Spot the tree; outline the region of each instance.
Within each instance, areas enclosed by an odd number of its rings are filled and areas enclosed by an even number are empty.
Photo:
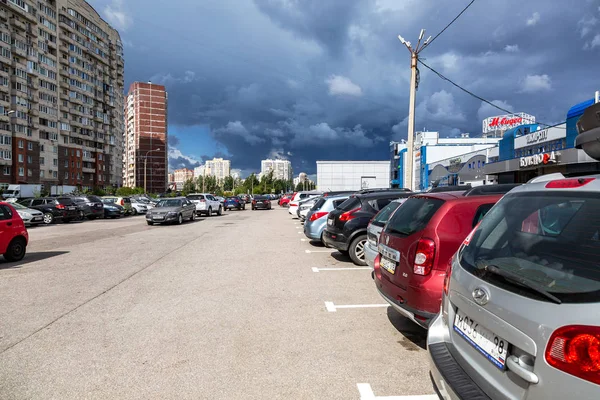
[[[228,176],[224,178],[223,185],[223,190],[226,191],[232,191],[234,186],[234,181],[233,177],[229,176]]]
[[[304,189],[304,184],[301,182],[300,182],[296,185],[295,190],[296,192],[301,191],[305,190]]]
[[[259,191],[257,192],[257,188],[259,189],[260,182],[255,175],[256,174],[252,174],[246,178],[243,183],[243,184],[244,193],[250,193],[253,187],[255,189],[254,193],[260,193]]]
[[[182,193],[185,197],[186,196],[191,193],[194,193],[196,190],[196,185],[193,179],[189,178],[191,179],[189,179],[185,181],[183,186]]]

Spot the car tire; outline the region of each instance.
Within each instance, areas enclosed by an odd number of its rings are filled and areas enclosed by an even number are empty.
[[[179,214],[178,217],[177,224],[180,225],[183,223],[183,218],[182,214]]]
[[[52,224],[54,221],[54,217],[52,213],[45,213],[43,217],[44,224],[49,225],[47,224]]]
[[[131,212],[133,216],[137,215],[137,209],[133,208]]]
[[[84,221],[85,215],[83,211],[79,211],[78,216],[78,220],[82,221],[83,219]]]
[[[217,213],[218,216],[221,216],[222,214],[222,209],[220,206]]]
[[[153,225],[153,222],[149,221],[147,221],[147,224],[151,226]]]
[[[190,218],[191,223],[192,222],[195,221],[195,216],[196,218],[195,212],[193,212]]]
[[[360,235],[354,239],[351,244],[349,250],[349,254],[351,259],[356,265],[361,266],[366,266],[367,264],[365,258],[365,254],[364,252],[367,241],[367,235]]]
[[[207,213],[207,217],[213,216],[212,215],[212,209],[210,206]]]
[[[6,252],[3,256],[9,262],[21,261],[24,257],[26,252],[26,243],[25,239],[21,237],[17,237],[12,240],[8,246]]]

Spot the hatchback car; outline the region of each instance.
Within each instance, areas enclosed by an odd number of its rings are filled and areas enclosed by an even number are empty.
[[[272,207],[270,199],[264,196],[258,195],[257,195],[253,198],[252,205],[252,210],[261,209],[266,209],[270,210]]]
[[[107,219],[109,218],[114,219],[123,217],[125,214],[125,208],[113,202],[109,199],[102,199],[103,205],[103,217]]]
[[[80,218],[85,217],[91,220],[98,218],[102,218],[104,213],[102,200],[98,196],[89,195],[87,196],[75,196],[71,199],[78,205],[80,213]]]
[[[226,210],[236,209],[237,210],[245,210],[245,203],[243,200],[236,196],[232,196],[225,199],[224,208]]]
[[[378,254],[378,244],[380,235],[386,223],[390,217],[402,203],[406,201],[406,198],[394,200],[378,212],[369,223],[367,229],[367,242],[364,249],[365,253],[365,260],[368,266],[374,269],[374,261]]]
[[[0,205],[0,252],[8,262],[19,261],[24,258],[29,237],[27,230],[20,216],[12,204],[1,202]]]
[[[14,203],[10,203],[15,209],[22,219],[25,226],[33,226],[38,225],[44,223],[44,215],[41,211],[33,209],[28,208],[16,202],[12,202]]]
[[[66,223],[78,219],[79,216],[77,208],[71,199],[67,197],[61,197],[57,198],[51,197],[46,198],[35,198],[20,200],[19,203],[23,206],[41,211],[44,215],[44,224],[50,224],[56,221],[61,221]]]
[[[108,201],[102,201],[106,204],[108,202],[116,204],[124,208],[125,212],[125,215],[130,215],[133,213],[132,209],[131,200],[129,197],[107,196],[103,196],[103,199]]]
[[[323,241],[323,233],[326,227],[328,214],[346,201],[349,196],[343,194],[342,196],[320,197],[307,214],[305,223],[304,224],[304,234],[311,240]]]
[[[442,288],[449,260],[473,228],[500,198],[501,195],[463,197],[461,192],[445,192],[438,193],[416,195],[408,199],[391,217],[386,224],[381,234],[378,247],[379,253],[374,262],[374,278],[377,289],[383,298],[397,311],[426,329],[439,310],[442,293]]]
[[[323,241],[326,246],[335,248],[343,254],[348,254],[354,263],[361,266],[366,265],[364,250],[367,240],[367,228],[370,220],[383,208],[393,200],[410,196],[413,193],[402,191],[378,191],[373,193],[359,194],[350,197],[337,209],[329,213],[327,222],[327,226],[323,236]]]
[[[467,236],[451,264],[451,273],[445,280],[441,311],[431,324],[427,339],[432,378],[441,396],[446,399],[484,398],[489,399],[597,399],[600,395],[600,325],[598,315],[600,298],[600,176],[594,176],[529,183],[513,190],[495,205],[473,232]]]
[[[297,217],[297,211],[300,201],[309,198],[314,197],[318,197],[322,196],[322,192],[312,191],[302,191],[294,194],[294,195],[288,204],[288,213],[295,218]]]

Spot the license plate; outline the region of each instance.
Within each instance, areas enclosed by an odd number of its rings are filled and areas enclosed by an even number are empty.
[[[33,220],[31,221],[40,221],[44,219],[41,217],[35,217],[31,219]]]
[[[68,207],[69,212],[70,211],[72,211],[76,210],[76,207]]]
[[[457,310],[454,322],[454,330],[491,362],[500,369],[504,370],[509,343],[505,340],[479,324],[460,310]]]
[[[327,225],[329,226],[333,225],[333,221],[332,219],[328,219],[327,221]]]
[[[396,266],[396,262],[392,260],[388,259],[384,257],[380,257],[380,266],[390,273],[390,274],[394,274],[395,272]]]
[[[155,216],[154,219],[157,220],[162,220],[165,218],[162,216]]]

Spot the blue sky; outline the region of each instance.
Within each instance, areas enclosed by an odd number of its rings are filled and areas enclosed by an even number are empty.
[[[263,157],[283,157],[291,160],[295,172],[315,173],[317,160],[388,159],[388,141],[406,137],[408,104],[409,54],[397,39],[398,33],[414,42],[421,28],[427,28],[427,34],[437,34],[469,1],[461,0],[179,0],[170,2],[159,0],[89,0],[99,13],[120,32],[124,43],[126,89],[132,81],[149,81],[166,85],[169,98],[170,167],[195,166],[207,157],[228,156],[233,166],[246,173],[258,170]],[[600,76],[596,73],[600,54],[600,0],[580,0],[575,8],[567,2],[540,0],[496,2],[477,0],[460,19],[423,52],[424,61],[447,77],[504,109],[533,114],[543,123],[563,122],[569,107],[592,96],[600,87]],[[503,113],[462,92],[421,67],[417,106],[417,127],[452,135],[464,132],[480,135],[482,118]]]

